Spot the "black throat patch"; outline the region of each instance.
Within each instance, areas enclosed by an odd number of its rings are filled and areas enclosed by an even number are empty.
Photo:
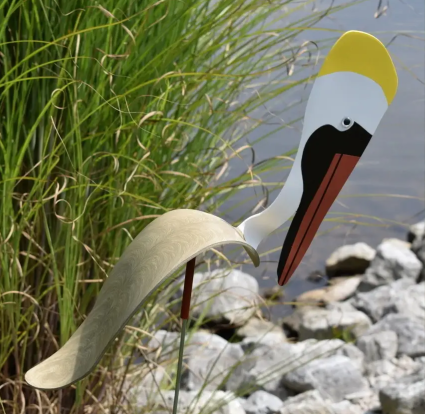
[[[294,240],[303,218],[316,192],[323,180],[333,159],[336,154],[343,154],[361,157],[369,142],[372,136],[357,123],[353,123],[352,127],[344,131],[341,131],[330,125],[325,125],[316,130],[310,137],[305,145],[301,161],[301,165],[303,184],[303,193],[299,206],[293,219],[283,244],[278,266],[277,272],[279,280],[282,273]]]

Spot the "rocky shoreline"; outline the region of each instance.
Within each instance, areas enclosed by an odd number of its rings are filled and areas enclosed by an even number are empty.
[[[326,262],[326,272],[329,277],[329,286],[307,292],[298,297],[293,312],[278,325],[265,320],[259,312],[262,300],[256,278],[236,270],[224,274],[223,270],[195,274],[192,316],[205,323],[187,339],[185,351],[185,367],[180,395],[179,412],[244,414],[337,413],[425,413],[425,221],[411,227],[406,241],[395,239],[385,240],[375,249],[363,243],[340,247]],[[158,330],[146,346],[143,379],[128,384],[133,405],[143,411],[159,413],[171,412],[174,391],[169,389],[170,371],[174,370],[178,350],[179,332]],[[214,328],[224,323],[231,328],[229,335],[221,337]]]

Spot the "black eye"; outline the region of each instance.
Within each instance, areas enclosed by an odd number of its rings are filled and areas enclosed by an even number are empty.
[[[341,122],[341,123],[344,128],[348,128],[352,126],[353,122],[349,117],[344,117],[342,121]]]

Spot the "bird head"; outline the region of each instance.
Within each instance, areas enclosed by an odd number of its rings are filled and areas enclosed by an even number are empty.
[[[298,206],[287,234],[283,244],[278,267],[278,281],[281,286],[288,282],[304,256],[326,214],[332,205],[366,148],[396,93],[398,82],[396,71],[390,56],[384,45],[372,35],[357,31],[349,31],[342,35],[329,52],[319,72],[312,89],[306,109],[302,136],[296,159],[287,182],[289,195],[291,190]]]

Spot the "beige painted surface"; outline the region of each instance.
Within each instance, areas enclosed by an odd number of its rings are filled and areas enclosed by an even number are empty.
[[[226,244],[240,244],[245,248],[255,265],[259,263],[258,252],[245,242],[241,233],[235,228],[216,216],[196,210],[181,209],[168,212],[150,223],[129,245],[103,285],[93,309],[86,319],[62,348],[50,357],[27,372],[24,379],[32,386],[41,389],[55,389],[64,387],[86,376],[97,364],[109,345],[146,298],[158,285],[189,260],[210,248]]]

